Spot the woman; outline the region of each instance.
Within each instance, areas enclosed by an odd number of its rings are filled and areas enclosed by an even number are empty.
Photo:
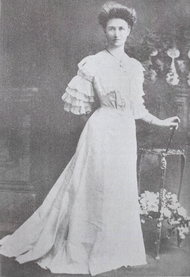
[[[65,110],[77,114],[86,114],[91,112],[95,97],[99,98],[100,106],[92,115],[87,122],[79,140],[75,154],[38,210],[12,235],[3,239],[1,243],[0,253],[10,257],[15,257],[18,262],[23,263],[35,260],[41,267],[50,269],[54,273],[89,274],[94,275],[124,266],[132,266],[145,264],[146,260],[139,214],[136,172],[136,146],[135,119],[140,119],[159,126],[178,127],[179,117],[174,117],[161,120],[150,114],[143,105],[143,68],[139,62],[127,56],[124,51],[125,42],[136,20],[135,11],[116,3],[110,2],[104,5],[99,15],[99,22],[102,26],[108,42],[106,49],[94,55],[84,58],[78,65],[79,69],[77,75],[70,82],[63,97],[65,104]]]

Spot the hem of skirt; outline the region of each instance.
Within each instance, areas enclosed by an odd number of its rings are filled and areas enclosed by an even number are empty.
[[[51,269],[51,266],[48,266],[50,267],[41,264],[40,262],[36,261],[35,262],[42,268],[46,270],[50,270],[52,274],[69,274],[73,275],[80,274],[85,275],[90,274],[91,276],[95,276],[101,274],[112,271],[112,270],[116,270],[122,267],[123,267],[127,268],[128,266],[133,267],[139,266],[143,266],[147,264],[147,263],[146,259],[144,262],[136,263],[130,264],[132,263],[126,264],[121,264],[117,266],[113,267],[109,267],[105,269],[102,269],[104,268],[98,270],[88,269],[84,270],[75,268],[67,270],[62,270],[64,269],[57,270]]]
[[[6,257],[10,258],[14,258],[16,256],[8,254],[7,255],[6,251],[1,251],[1,248],[0,251],[0,255]]]
[[[78,270],[73,267],[73,269],[63,270],[59,269],[61,270],[55,270],[51,268],[51,266],[49,266],[49,267],[41,264],[40,262],[36,261],[35,261],[40,267],[46,270],[50,270],[52,272],[50,273],[57,274],[74,274],[72,275],[80,274],[84,274],[85,275],[90,274],[92,273],[88,270],[90,269],[78,269]]]

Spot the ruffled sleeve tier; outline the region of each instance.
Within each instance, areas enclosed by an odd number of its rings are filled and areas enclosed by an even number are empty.
[[[94,102],[94,96],[93,81],[95,69],[95,65],[94,60],[92,56],[89,56],[85,58],[78,64],[78,71],[76,76],[71,80],[66,89],[66,92],[63,94],[62,99],[64,102],[64,109],[69,112],[71,112],[78,115],[91,113],[92,105]]]

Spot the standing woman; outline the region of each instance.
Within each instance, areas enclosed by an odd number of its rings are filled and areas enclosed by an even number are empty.
[[[108,2],[103,6],[99,16],[99,22],[105,33],[107,40],[107,48],[95,55],[88,56],[79,63],[77,75],[70,82],[62,98],[65,103],[65,110],[79,115],[90,113],[95,98],[99,98],[100,106],[91,116],[87,122],[79,140],[75,154],[51,190],[41,206],[14,234],[1,240],[0,254],[10,257],[16,257],[17,262],[24,263],[30,261],[35,261],[42,267],[50,270],[54,273],[89,274],[94,275],[122,267],[141,265],[146,264],[146,258],[139,215],[138,197],[136,171],[136,160],[137,156],[136,141],[135,119],[141,119],[152,124],[169,127],[178,127],[179,117],[174,117],[161,120],[150,114],[146,109],[143,103],[143,68],[139,62],[125,54],[124,47],[126,40],[131,31],[136,20],[135,11],[115,2]]]

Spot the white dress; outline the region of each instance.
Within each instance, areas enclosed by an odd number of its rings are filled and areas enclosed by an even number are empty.
[[[117,59],[104,50],[95,55],[86,57],[78,65],[79,69],[77,75],[71,80],[63,96],[66,111],[70,111],[76,114],[90,113],[95,95],[99,98],[100,106],[88,120],[80,137],[75,154],[45,199],[43,203],[29,219],[12,235],[1,240],[0,254],[10,257],[15,257],[20,264],[30,261],[36,261],[41,267],[50,269],[54,273],[89,274],[94,275],[124,266],[132,266],[146,264],[146,259],[139,214],[138,195],[136,173],[136,140],[135,119],[143,117],[147,112],[143,103],[143,68],[139,62],[125,55],[121,65]]]

